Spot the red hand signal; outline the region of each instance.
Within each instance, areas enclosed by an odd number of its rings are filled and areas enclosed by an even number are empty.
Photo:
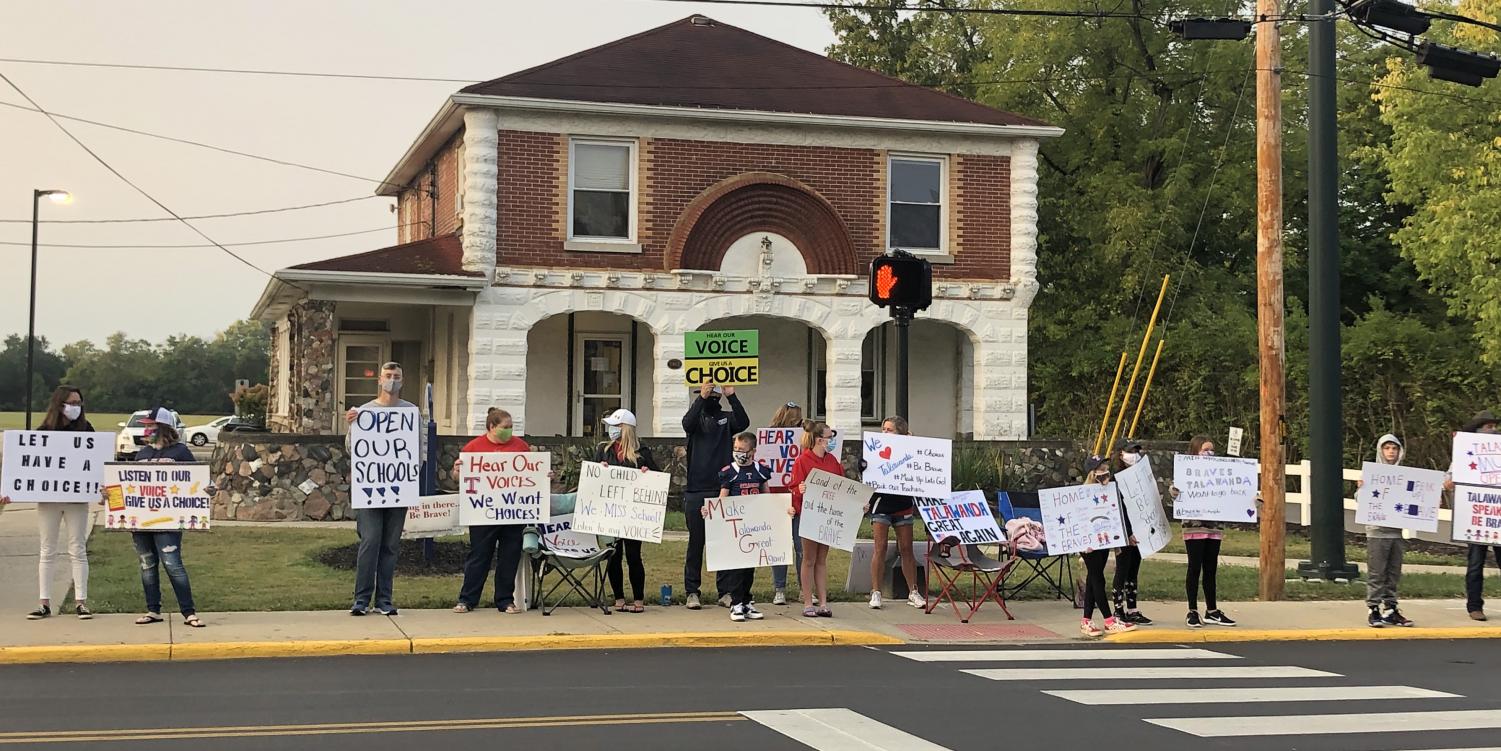
[[[878,297],[882,299],[890,299],[892,291],[899,281],[890,265],[886,266],[882,266],[878,269],[875,282]]]

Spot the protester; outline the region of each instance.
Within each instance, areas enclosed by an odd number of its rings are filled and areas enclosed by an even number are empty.
[[[139,558],[147,613],[134,621],[138,626],[161,622],[161,599],[158,566],[165,569],[186,625],[199,629],[205,625],[196,613],[188,575],[182,560],[182,532],[178,530],[163,531],[132,531],[132,541]],[[159,407],[148,411],[143,421],[145,446],[136,453],[134,460],[138,462],[162,463],[195,462],[192,452],[181,441],[175,428],[176,422],[171,410]],[[213,488],[206,490],[211,495]]]
[[[602,419],[610,442],[600,446],[593,460],[601,464],[636,468],[644,471],[661,471],[647,447],[641,444],[638,436],[636,415],[625,409],[619,409]],[[609,556],[606,572],[613,592],[614,609],[629,613],[644,613],[645,568],[642,558],[642,544],[641,540],[621,539],[618,543],[622,555]],[[623,558],[628,567],[633,600],[627,606],[623,592]]]
[[[29,620],[45,619],[51,615],[51,568],[57,553],[60,526],[68,536],[68,556],[71,562],[76,616],[81,620],[93,619],[93,612],[86,606],[89,570],[86,546],[91,516],[90,504],[86,502],[46,502],[36,504],[40,539],[38,569],[40,606],[26,615]],[[82,392],[75,387],[64,385],[54,391],[43,419],[38,429],[43,431],[94,432],[94,428],[85,417]],[[11,503],[9,497],[0,494],[0,505]]]
[[[376,612],[390,616],[398,612],[392,601],[394,578],[400,547],[400,540],[408,509],[403,507],[389,508],[363,508],[355,510],[358,545],[353,605],[350,610],[351,616],[363,616],[367,614],[373,595]],[[404,408],[416,408],[413,404],[400,398],[403,372],[399,363],[387,362],[382,365],[379,378],[380,395],[358,408],[347,410],[346,421],[353,424],[360,410]],[[425,434],[420,439],[419,453],[425,454]]]
[[[1398,585],[1401,577],[1405,543],[1400,529],[1367,524],[1367,589],[1368,625],[1375,628],[1391,625],[1409,627],[1416,623],[1403,616],[1398,609]],[[1405,449],[1401,441],[1393,434],[1386,434],[1377,440],[1376,463],[1400,466],[1405,455]]]
[[[1477,621],[1486,621],[1487,617],[1484,611],[1483,582],[1488,547],[1484,544],[1469,543],[1467,553],[1466,579],[1467,611],[1470,618]],[[1501,433],[1501,424],[1493,413],[1487,410],[1479,413],[1461,427],[1461,432],[1492,434]],[[1501,567],[1501,545],[1489,545],[1498,567]],[[1453,490],[1453,483],[1451,479],[1445,483],[1446,489]]]
[[[683,507],[689,538],[684,570],[686,608],[696,610],[701,607],[700,591],[705,533],[702,509],[705,499],[717,496],[719,470],[731,461],[733,436],[750,428],[750,420],[733,387],[720,388],[711,383],[704,383],[681,421],[686,435],[686,457],[687,467],[683,498]],[[729,580],[725,571],[716,574],[717,596],[724,607],[730,606]],[[731,409],[727,414],[721,404],[721,399],[727,400]]]
[[[509,614],[520,613],[514,602],[515,582],[521,559],[524,525],[520,524],[469,525],[470,546],[464,567],[463,580],[454,613],[467,613],[477,608],[493,559],[496,564],[494,604],[499,611]],[[486,432],[470,441],[461,448],[462,453],[529,452],[530,446],[514,434],[512,417],[508,411],[492,407],[487,410]],[[456,476],[462,463],[460,458],[454,466]]]
[[[765,494],[772,472],[766,465],[755,461],[754,456],[757,439],[754,433],[741,433],[734,438],[731,464],[722,468],[719,474],[720,492],[718,497],[721,501],[731,497]],[[731,601],[730,619],[735,622],[743,622],[747,620],[760,620],[765,616],[755,608],[751,598],[755,567],[727,570]],[[710,515],[709,508],[705,504],[700,515],[706,520]]]
[[[1086,570],[1083,611],[1080,628],[1082,634],[1087,637],[1097,637],[1107,633],[1118,633],[1135,630],[1135,624],[1112,615],[1111,605],[1105,594],[1105,578],[1104,571],[1111,555],[1108,549],[1088,549],[1081,554]],[[1092,456],[1085,463],[1085,484],[1109,485],[1112,478],[1109,464],[1104,457]],[[1102,629],[1094,625],[1093,615],[1097,607],[1104,619]]]
[[[1218,558],[1224,536],[1222,525],[1216,522],[1193,520],[1183,520],[1182,525],[1182,535],[1187,553],[1188,561],[1186,584],[1188,611],[1185,624],[1191,628],[1202,628],[1205,623],[1223,626],[1236,626],[1236,622],[1223,613],[1217,606],[1216,593]],[[1196,435],[1190,441],[1188,455],[1215,456],[1214,444],[1208,436]],[[1201,619],[1198,610],[1198,592],[1201,575],[1205,602],[1207,610]],[[1179,493],[1175,486],[1170,492],[1175,499]]]
[[[844,471],[838,456],[840,442],[835,433],[827,424],[819,421],[805,420],[803,424],[804,433],[800,445],[801,451],[794,464],[791,478],[793,507],[795,518],[800,514],[806,489],[806,479],[813,470],[821,470],[841,477]],[[800,571],[800,592],[804,608],[802,614],[806,617],[832,617],[832,612],[827,606],[827,562],[830,546],[806,538],[794,540],[803,547],[803,556]],[[821,605],[815,608],[814,596]]]
[[[917,517],[914,499],[909,496],[874,493],[870,501],[869,512],[873,539],[872,558],[870,566],[872,587],[868,604],[873,610],[882,608],[882,587],[885,572],[888,532],[894,530],[903,575],[908,588],[907,603],[915,608],[926,609],[926,598],[917,590],[916,563],[913,547],[914,524]],[[910,435],[909,422],[902,416],[891,416],[882,421],[881,432],[887,434]],[[859,469],[866,469],[863,458]]]
[[[803,419],[803,411],[797,403],[789,401],[776,411],[768,428],[799,428]],[[772,573],[774,589],[772,605],[785,605],[787,601],[785,592],[787,584],[788,565],[783,565],[772,566]],[[796,567],[800,574],[802,555],[802,549],[799,543],[799,517],[793,516],[793,526],[794,554]],[[789,490],[779,485],[780,475],[776,475],[769,485],[769,493],[785,493]]]
[[[1138,581],[1142,558],[1137,539],[1133,531],[1129,514],[1123,512],[1123,521],[1126,532],[1130,538],[1130,544],[1116,549],[1116,558],[1111,597],[1116,618],[1137,625],[1150,625],[1154,622],[1137,608]],[[1141,444],[1133,439],[1124,439],[1117,452],[1118,466],[1121,470],[1135,465],[1145,453]]]

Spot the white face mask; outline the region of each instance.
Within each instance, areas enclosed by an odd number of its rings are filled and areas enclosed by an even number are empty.
[[[1122,463],[1129,467],[1129,466],[1133,466],[1140,460],[1141,456],[1139,453],[1129,452],[1122,452],[1121,457]]]
[[[73,404],[64,404],[62,408],[62,414],[67,420],[72,421],[79,419],[82,413],[82,406]]]
[[[607,436],[612,440],[617,440],[621,438],[623,432],[621,426],[615,426],[607,425],[606,430]]]

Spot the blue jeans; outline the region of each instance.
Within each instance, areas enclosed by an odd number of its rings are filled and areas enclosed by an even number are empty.
[[[359,538],[354,595],[354,608],[367,609],[374,594],[374,605],[380,609],[392,608],[393,585],[402,532],[407,514],[407,508],[374,508],[355,510]]]
[[[160,613],[162,606],[158,565],[165,568],[181,612],[186,617],[196,613],[187,572],[182,561],[181,552],[182,533],[177,531],[161,531],[157,532],[132,532],[132,541],[140,560],[141,577],[148,613]]]
[[[1501,545],[1493,545],[1469,544],[1467,552],[1466,587],[1467,599],[1467,611],[1472,612],[1482,612],[1484,607],[1483,590],[1483,579],[1488,550],[1493,554],[1498,566],[1501,566]]]
[[[799,531],[800,515],[792,516],[792,530],[793,546],[797,571],[800,572],[802,560],[802,546]],[[786,590],[787,581],[788,565],[780,565],[772,567],[774,589]],[[799,584],[801,585],[799,572]]]

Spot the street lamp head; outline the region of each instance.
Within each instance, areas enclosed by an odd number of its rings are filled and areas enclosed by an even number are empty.
[[[68,191],[52,189],[50,190],[36,190],[38,196],[46,196],[51,201],[56,204],[64,204],[71,203],[73,197]]]

